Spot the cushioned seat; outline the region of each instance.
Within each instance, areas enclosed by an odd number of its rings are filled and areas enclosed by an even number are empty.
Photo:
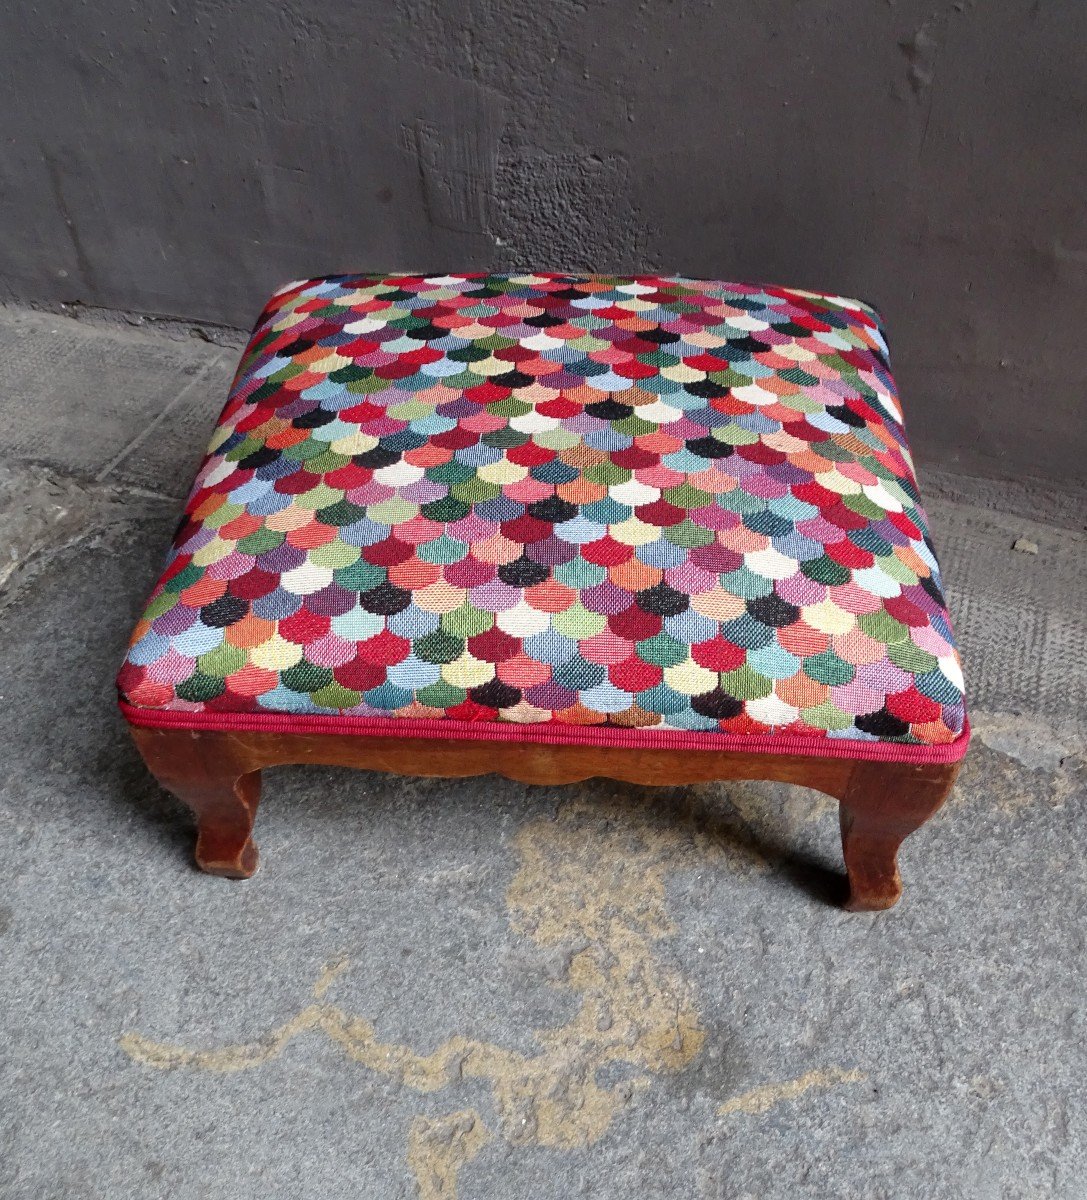
[[[277,293],[259,320],[196,481],[165,569],[138,624],[118,682],[125,714],[132,723],[200,729],[278,730],[748,750],[928,762],[957,760],[967,743],[962,677],[877,313],[860,301],[779,288],[682,279],[527,275],[339,276],[292,284]]]

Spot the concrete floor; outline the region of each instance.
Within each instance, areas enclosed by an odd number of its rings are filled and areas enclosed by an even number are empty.
[[[0,843],[7,881],[0,899],[0,1195],[6,1200],[169,1198],[593,1198],[1082,1198],[1087,1192],[1087,1008],[1083,978],[1087,899],[1082,815],[1087,779],[1087,544],[1082,497],[939,477],[930,508],[968,668],[976,738],[954,799],[902,853],[906,898],[887,915],[850,916],[829,905],[840,860],[833,806],[817,794],[776,785],[719,785],[651,792],[604,782],[537,790],[497,779],[415,782],[316,768],[268,773],[258,831],[264,867],[252,881],[231,884],[193,871],[189,819],[147,776],[113,707],[113,675],[132,620],[155,573],[201,447],[229,383],[237,350],[166,330],[0,310],[0,401],[8,446],[0,476]]]

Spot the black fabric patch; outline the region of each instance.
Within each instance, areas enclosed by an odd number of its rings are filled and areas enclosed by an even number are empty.
[[[681,335],[672,331],[664,330],[658,326],[655,330],[643,331],[638,332],[637,336],[640,340],[657,343],[659,345],[664,345],[671,344],[680,340]]]
[[[410,605],[412,600],[411,592],[397,587],[389,582],[385,581],[369,591],[361,593],[359,597],[360,606],[372,613],[382,615],[391,615],[402,611]]]
[[[523,556],[513,561],[499,566],[497,572],[499,578],[510,587],[527,588],[544,582],[550,574],[550,569]]]
[[[310,428],[318,428],[331,422],[336,419],[336,414],[318,407],[292,420],[292,426],[299,429]]]
[[[747,607],[750,614],[763,624],[771,627],[782,628],[792,625],[799,619],[800,609],[784,600],[774,592],[764,597],[748,600]]]
[[[825,412],[830,416],[850,426],[857,428],[864,428],[867,424],[865,418],[851,410],[846,404],[834,406],[827,406]]]
[[[520,701],[522,694],[520,690],[507,685],[495,678],[480,686],[470,689],[469,695],[472,700],[483,706],[498,709],[502,709],[513,706]]]
[[[688,393],[703,399],[719,398],[728,394],[729,389],[709,379],[686,384],[685,389]]]
[[[527,507],[528,514],[534,518],[554,524],[562,523],[570,520],[577,516],[579,510],[577,506],[554,495],[541,500],[534,502]]]
[[[734,448],[713,437],[708,436],[686,441],[686,448],[694,454],[707,459],[716,459],[728,457],[734,453]]]
[[[402,453],[383,446],[379,444],[366,452],[353,456],[353,462],[358,466],[375,469],[391,465],[401,460]]]
[[[941,589],[932,576],[926,576],[919,580],[920,584],[926,593],[942,608],[946,608],[946,603]]]
[[[609,397],[608,399],[586,405],[585,410],[586,415],[608,421],[624,420],[634,412],[633,406],[622,404]]]
[[[227,593],[210,604],[201,608],[200,615],[202,622],[206,625],[213,628],[224,628],[234,624],[248,614],[250,607],[249,602]]]
[[[728,720],[742,713],[744,707],[743,702],[729,695],[719,688],[712,691],[692,698],[691,703],[692,709],[701,715],[718,720]]]
[[[255,469],[274,462],[280,458],[280,451],[264,446],[248,455],[239,462],[239,467],[247,469]]]
[[[676,615],[687,610],[690,604],[690,597],[672,588],[666,583],[662,582],[652,587],[638,592],[635,597],[635,602],[645,612],[664,617]]]
[[[862,731],[883,739],[903,737],[909,733],[910,727],[908,723],[890,713],[885,708],[873,713],[857,716],[854,721],[855,726]]]

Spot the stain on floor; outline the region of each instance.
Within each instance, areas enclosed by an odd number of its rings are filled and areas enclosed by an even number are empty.
[[[344,958],[325,966],[313,989],[313,1000],[287,1021],[245,1043],[200,1049],[155,1041],[140,1032],[125,1033],[119,1044],[132,1059],[148,1067],[227,1073],[257,1068],[277,1057],[294,1038],[316,1031],[329,1038],[354,1062],[420,1092],[455,1091],[464,1079],[484,1079],[492,1089],[498,1135],[511,1145],[537,1145],[570,1151],[597,1142],[637,1089],[650,1087],[656,1074],[681,1071],[698,1055],[704,1040],[694,986],[679,971],[657,958],[656,945],[675,931],[664,896],[666,872],[680,860],[696,855],[708,865],[723,853],[706,835],[666,824],[644,806],[640,812],[628,805],[572,801],[562,806],[556,819],[531,821],[513,840],[520,864],[506,895],[511,926],[539,946],[560,949],[566,956],[562,985],[581,1000],[574,1018],[562,1026],[532,1031],[540,1052],[530,1056],[458,1035],[428,1054],[378,1039],[372,1022],[329,1002],[325,996],[351,964]],[[407,1157],[422,1197],[452,1195],[458,1173],[493,1135],[475,1110],[457,1110],[433,1120],[417,1116],[407,1134]],[[606,1085],[598,1081],[601,1071],[612,1064],[628,1068],[621,1083]]]

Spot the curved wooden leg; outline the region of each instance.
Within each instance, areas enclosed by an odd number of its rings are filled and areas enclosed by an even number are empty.
[[[256,771],[223,782],[212,789],[181,797],[196,814],[199,827],[194,857],[202,870],[211,874],[238,879],[251,877],[259,866],[259,854],[251,835],[260,795],[260,772]]]
[[[258,867],[258,852],[251,835],[260,795],[260,770],[227,733],[131,727],[132,735],[149,769],[163,786],[191,809],[197,820],[196,862],[204,872],[231,878],[249,878]]]
[[[839,805],[844,857],[849,879],[850,892],[846,907],[852,911],[876,911],[892,907],[901,896],[902,886],[897,863],[897,852],[904,839],[928,820],[944,803],[958,773],[959,763],[937,764],[911,764],[873,761],[855,763]]]

